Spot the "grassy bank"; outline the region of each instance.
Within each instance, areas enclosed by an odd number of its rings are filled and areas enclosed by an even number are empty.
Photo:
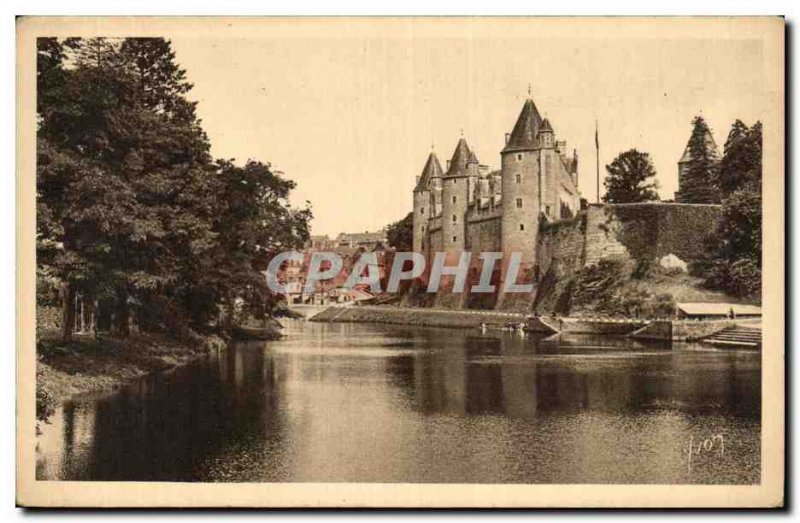
[[[46,419],[56,404],[73,395],[90,392],[111,391],[134,379],[156,371],[164,371],[186,364],[199,357],[225,348],[227,342],[217,335],[203,336],[196,335],[187,340],[178,341],[164,335],[152,334],[138,334],[125,339],[120,339],[103,336],[97,339],[91,336],[76,335],[71,342],[62,342],[55,332],[41,333],[37,345],[37,419]]]

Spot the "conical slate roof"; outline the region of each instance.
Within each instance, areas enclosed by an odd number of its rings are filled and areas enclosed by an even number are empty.
[[[539,132],[549,132],[553,133],[554,132],[552,127],[549,121],[549,119],[545,118],[542,123],[539,129]]]
[[[452,156],[446,176],[454,176],[467,174],[467,165],[474,154],[470,149],[465,139],[461,138],[458,143]]]
[[[503,152],[518,150],[533,150],[536,146],[536,138],[539,128],[542,124],[542,119],[540,114],[533,101],[529,98],[525,102],[512,132]]]
[[[425,165],[415,188],[415,191],[423,191],[428,189],[431,179],[435,177],[441,177],[443,172],[441,166],[435,153],[431,152],[429,155]]]
[[[705,138],[706,145],[712,156],[718,158],[720,157],[718,148],[712,134],[710,130],[707,130]],[[691,161],[692,157],[691,158],[690,148],[691,136],[686,146],[683,154],[678,163],[685,163]]]

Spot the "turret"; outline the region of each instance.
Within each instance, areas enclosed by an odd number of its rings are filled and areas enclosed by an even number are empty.
[[[442,176],[441,166],[435,153],[431,151],[422,171],[421,175],[417,177],[417,182],[413,192],[413,251],[424,253],[430,248],[427,236],[429,221],[435,214],[435,205],[433,195],[435,181]]]
[[[541,129],[544,123],[532,99],[527,99],[524,104],[514,127],[506,141],[506,145],[501,153],[502,199],[501,244],[506,257],[516,251],[521,251],[523,264],[530,264],[534,262],[542,188],[540,172],[541,168],[540,141],[542,137]],[[552,139],[552,127],[549,135]]]
[[[464,251],[466,229],[465,224],[467,207],[478,175],[479,163],[475,154],[469,147],[465,139],[461,138],[458,143],[451,159],[448,164],[448,169],[442,178],[442,239],[444,251],[454,253]]]
[[[684,186],[684,181],[691,163],[692,159],[690,148],[691,136],[681,157],[678,162],[678,184],[679,188],[675,195],[675,200],[680,203],[686,203],[686,198],[683,190]],[[707,150],[708,150],[713,161],[719,161],[720,155],[717,145],[710,130],[708,130],[704,137]]]
[[[538,141],[540,148],[545,149],[552,149],[556,147],[556,144],[554,135],[554,131],[548,119],[545,118],[540,127],[537,135]]]

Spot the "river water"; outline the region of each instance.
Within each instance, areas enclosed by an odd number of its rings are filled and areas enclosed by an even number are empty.
[[[169,373],[152,375],[111,394],[78,397],[58,409],[37,439],[37,478],[69,480],[295,482],[617,483],[759,483],[760,474],[760,352],[720,350],[685,344],[667,346],[606,337],[532,338],[506,333],[361,324],[322,324],[289,320],[281,341],[244,343]]]

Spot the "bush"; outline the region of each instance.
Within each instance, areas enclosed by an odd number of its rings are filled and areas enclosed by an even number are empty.
[[[584,267],[578,274],[576,280],[572,298],[575,305],[588,304],[593,302],[600,303],[606,303],[613,300],[613,291],[629,278],[634,268],[630,260],[620,257],[610,257],[602,259],[596,264]]]
[[[761,288],[761,270],[755,261],[747,258],[743,258],[732,262],[725,260],[718,260],[711,264],[706,281],[706,286],[715,289],[720,289],[729,294],[739,297],[755,299],[760,302]]]

